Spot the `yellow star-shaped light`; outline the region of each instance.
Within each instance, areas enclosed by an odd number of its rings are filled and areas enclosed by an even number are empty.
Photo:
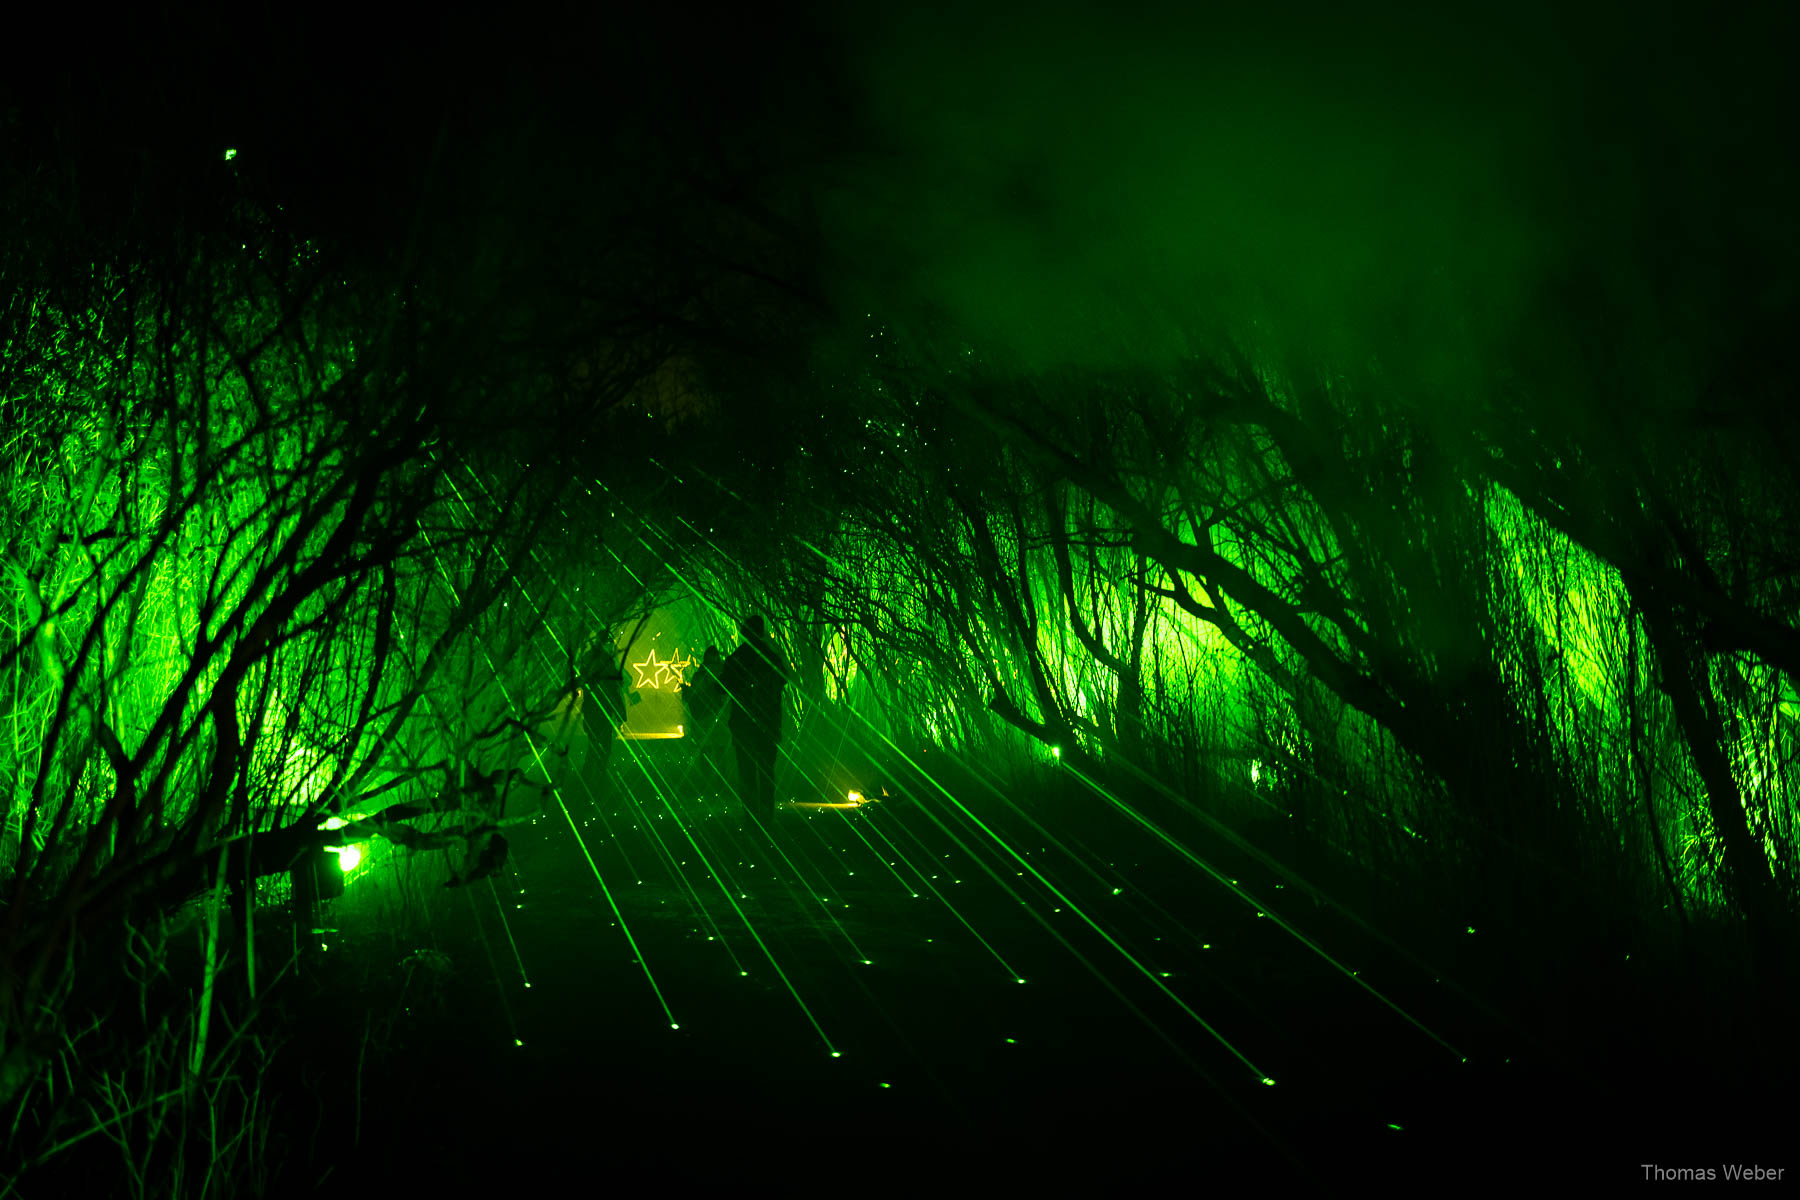
[[[685,672],[693,666],[693,658],[689,657],[679,657],[666,664],[666,669],[673,680],[675,689],[679,689],[685,685]]]
[[[631,665],[638,674],[637,685],[640,689],[659,687],[668,672],[669,664],[659,661],[653,648],[645,661]]]

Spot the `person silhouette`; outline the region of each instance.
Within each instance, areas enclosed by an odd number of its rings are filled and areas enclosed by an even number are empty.
[[[717,795],[714,789],[698,783],[711,773],[711,758],[730,705],[719,680],[724,658],[716,646],[708,645],[691,666],[678,691],[683,711],[684,743],[688,752],[687,765],[677,789],[679,795],[689,797],[703,791]]]
[[[753,816],[771,817],[775,814],[774,774],[780,738],[783,690],[791,673],[769,635],[760,616],[752,615],[739,624],[743,643],[726,658],[718,677],[730,704],[727,721],[737,759],[740,795]]]
[[[591,639],[574,678],[579,690],[576,711],[587,746],[578,776],[589,799],[597,799],[605,793],[608,761],[631,706],[642,698],[633,690],[629,690],[624,671],[624,653],[616,649],[611,630]]]

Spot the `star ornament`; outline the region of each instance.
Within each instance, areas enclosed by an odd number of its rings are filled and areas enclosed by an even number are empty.
[[[653,648],[644,661],[631,665],[637,674],[637,686],[641,689],[657,689],[668,673],[669,665],[665,662],[659,662],[656,652]]]
[[[660,660],[653,648],[645,660],[632,666],[637,673],[637,686],[641,689],[662,689],[673,680],[673,687],[677,689],[684,685],[686,672],[694,665],[691,657],[684,658],[679,656],[671,660]]]

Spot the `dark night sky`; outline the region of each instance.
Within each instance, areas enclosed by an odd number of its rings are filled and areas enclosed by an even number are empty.
[[[1514,5],[1487,13],[1465,6],[1260,6],[1254,18],[1201,6],[906,6],[760,12],[659,8],[652,13],[574,6],[395,18],[357,7],[146,14],[40,34],[39,45],[82,48],[32,56],[12,78],[9,158],[81,162],[85,201],[98,213],[144,186],[186,212],[237,185],[220,160],[226,145],[240,148],[236,177],[302,229],[372,250],[397,244],[410,214],[433,189],[524,213],[560,190],[562,214],[688,170],[746,181],[811,232],[808,265],[843,310],[928,304],[1025,362],[1151,360],[1183,349],[1194,320],[1264,319],[1318,350],[1411,344],[1418,371],[1438,381],[1544,320],[1543,297],[1586,271],[1637,336],[1692,345],[1691,388],[1747,339],[1768,341],[1792,316],[1791,24],[1776,7]]]

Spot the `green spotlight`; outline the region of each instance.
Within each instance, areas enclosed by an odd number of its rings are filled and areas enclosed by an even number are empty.
[[[337,855],[340,870],[347,874],[356,868],[362,860],[363,854],[362,849],[358,844],[341,847],[328,847],[327,849]]]

